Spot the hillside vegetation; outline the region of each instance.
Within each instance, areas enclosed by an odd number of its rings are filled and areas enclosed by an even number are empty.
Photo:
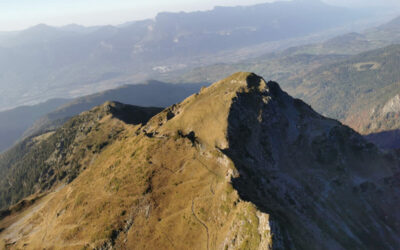
[[[26,138],[8,151],[0,155],[0,171],[3,177],[0,181],[0,209],[4,209],[11,205],[28,196],[37,192],[42,192],[52,187],[61,183],[68,183],[78,176],[81,171],[86,168],[92,158],[102,150],[107,144],[111,143],[116,139],[122,128],[117,122],[104,125],[102,119],[109,116],[120,118],[126,122],[136,124],[144,123],[151,117],[162,110],[158,108],[142,108],[115,103],[107,103],[102,106],[95,108],[69,120],[59,129],[39,135]]]
[[[389,100],[395,97],[399,93],[400,73],[398,69],[400,66],[400,45],[393,45],[385,48],[359,54],[341,62],[322,66],[302,76],[295,77],[286,83],[286,86],[292,94],[307,101],[318,111],[326,115],[343,121],[363,133],[368,133],[397,128],[395,122],[387,122],[383,121],[379,124],[373,125],[369,124],[371,120],[383,107]]]
[[[55,183],[47,192],[28,197],[19,206],[23,209],[10,208],[9,215],[0,221],[0,238],[6,248],[103,249],[345,249],[392,249],[400,246],[397,206],[400,192],[396,175],[399,171],[397,158],[391,154],[384,154],[354,131],[334,120],[321,116],[300,100],[294,99],[280,89],[278,83],[266,81],[252,73],[237,73],[208,87],[159,113],[146,122],[138,118],[143,109],[110,103],[98,107],[71,120],[87,118],[83,123],[76,123],[78,130],[66,159],[77,159],[81,166],[76,178],[62,185]],[[92,129],[84,136],[78,136],[92,123]],[[44,145],[55,138],[50,136],[42,141]],[[119,111],[121,106],[124,112],[103,112],[104,109]],[[64,164],[65,170],[75,168]],[[21,172],[27,171],[19,166]]]

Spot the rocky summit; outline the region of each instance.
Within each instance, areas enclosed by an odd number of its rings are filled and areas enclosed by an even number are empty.
[[[121,104],[109,103],[73,118],[80,123],[68,123],[50,135],[39,135],[25,144],[25,153],[47,151],[38,163],[35,158],[22,164],[19,157],[5,159],[14,171],[23,174],[29,166],[41,166],[55,161],[64,163],[51,168],[53,177],[60,170],[68,173],[68,166],[73,161],[75,168],[74,175],[59,176],[57,180],[32,189],[29,195],[3,212],[0,224],[0,247],[14,249],[242,249],[400,249],[400,171],[397,156],[380,150],[351,129],[334,120],[321,116],[305,103],[288,95],[274,82],[267,82],[255,74],[242,72],[234,74],[147,119],[156,109],[127,108]],[[85,130],[85,136],[74,136],[67,145],[57,143],[65,133],[66,125],[75,134]],[[40,167],[45,172],[36,174],[44,179],[50,167]],[[51,138],[53,145],[64,145],[56,147],[43,147]],[[55,154],[65,149],[69,150],[64,154]]]

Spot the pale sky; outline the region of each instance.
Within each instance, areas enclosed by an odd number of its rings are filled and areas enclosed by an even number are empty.
[[[0,31],[15,30],[20,30],[41,23],[56,26],[60,26],[73,23],[87,26],[111,24],[114,25],[123,23],[129,21],[153,18],[158,12],[167,11],[191,11],[212,9],[215,5],[222,6],[249,5],[259,3],[272,2],[277,0],[0,0]],[[330,3],[346,5],[351,4],[364,6],[369,5],[373,2],[386,3],[398,3],[400,0],[323,0]]]

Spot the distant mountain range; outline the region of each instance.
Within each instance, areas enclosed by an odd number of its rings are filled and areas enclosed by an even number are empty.
[[[380,50],[361,55],[352,55],[357,52],[368,50],[400,41],[400,17],[385,24],[362,33],[351,33],[330,39],[325,42],[290,48],[282,52],[263,55],[253,59],[248,59],[236,64],[225,63],[188,70],[164,73],[159,75],[160,79],[171,82],[182,83],[179,85],[165,84],[153,81],[146,85],[139,85],[112,90],[75,100],[64,107],[58,108],[68,100],[56,100],[30,107],[24,107],[0,113],[0,134],[3,139],[0,144],[0,151],[5,150],[23,135],[28,136],[42,130],[60,126],[67,119],[104,102],[108,100],[112,100],[134,105],[149,106],[168,106],[181,100],[186,96],[197,91],[200,87],[236,71],[242,70],[253,71],[279,81],[293,95],[303,98],[312,104],[318,111],[335,118],[340,119],[359,131],[365,133],[376,133],[399,128],[393,118],[391,122],[385,122],[383,118],[370,118],[366,108],[362,120],[359,116],[360,109],[350,109],[349,103],[372,109],[383,105],[394,96],[380,97],[380,82],[373,77],[378,77],[386,82],[396,82],[395,70],[396,64],[396,47],[390,47],[385,50]],[[379,70],[383,70],[387,73],[369,77],[369,70],[356,70],[357,77],[352,73],[347,75],[350,79],[345,80],[343,71],[340,78],[334,69],[340,67],[345,69],[349,63],[345,60],[357,62],[363,67],[368,67],[367,56],[373,62],[375,56],[384,63]],[[340,96],[338,91],[330,92],[330,88],[334,89],[349,81],[357,85],[360,81],[364,82],[359,87],[377,86],[367,91],[379,100],[364,105],[362,99],[362,92],[353,94],[351,98]],[[50,28],[52,30],[59,30],[63,35],[65,31],[80,33],[74,35],[91,34],[102,27],[85,28],[81,26],[72,25],[60,28]],[[334,83],[327,88],[320,85],[327,81],[321,72],[329,72],[333,77],[336,73],[336,80],[331,79]],[[319,94],[312,93],[304,83],[311,80],[319,89]],[[208,82],[204,84],[184,85],[191,82]],[[396,88],[392,87],[391,91],[396,92]],[[327,99],[326,95],[332,96]],[[393,59],[387,60],[389,56]]]
[[[236,63],[231,63],[227,62],[195,68],[190,70],[182,70],[174,72],[168,72],[159,76],[159,79],[176,82],[211,82],[242,69],[259,73],[271,79],[278,80],[285,86],[287,81],[291,77],[301,75],[310,70],[322,65],[328,65],[335,62],[339,62],[358,54],[369,51],[400,43],[400,17],[397,18],[377,27],[369,29],[361,33],[353,32],[337,36],[322,42],[310,43],[306,45],[294,46],[279,52],[267,53],[254,58],[242,60]]]
[[[0,152],[1,152],[13,145],[23,134],[25,130],[26,130],[32,126],[36,120],[61,106],[70,100],[64,99],[53,99],[42,103],[31,106],[23,106],[10,110],[0,112]]]
[[[162,79],[177,82],[184,80],[188,82],[194,81],[212,81],[241,69],[256,72],[278,81],[287,89],[289,93],[308,102],[319,112],[327,116],[340,120],[363,134],[375,133],[368,138],[382,146],[391,148],[400,146],[400,137],[397,131],[400,127],[398,119],[400,112],[400,76],[399,72],[400,64],[400,35],[400,17],[378,27],[370,29],[362,33],[351,33],[332,38],[325,42],[290,48],[282,52],[263,55],[257,58],[245,60],[234,64],[218,64],[194,69],[190,71],[165,74]]]
[[[112,88],[133,82],[140,82],[154,75],[179,69],[208,64],[228,59],[226,54],[230,54],[231,58],[245,58],[251,51],[260,53],[260,45],[297,38],[339,27],[366,17],[368,13],[331,6],[318,1],[297,1],[267,3],[243,7],[217,7],[209,11],[183,13],[159,13],[154,20],[138,21],[119,26],[82,27],[75,24],[59,28],[47,26],[43,24],[18,32],[7,33],[0,36],[0,109],[4,110],[26,104],[32,104],[48,99],[60,97],[72,98]],[[285,43],[279,44],[273,48],[285,47]]]
[[[399,42],[400,26],[400,17],[376,28],[372,28],[363,33],[351,33],[333,38],[322,43],[290,48],[280,53],[267,54],[254,59],[250,59],[234,64],[220,64],[172,73],[165,73],[159,78],[167,81],[182,83],[178,85],[166,84],[153,81],[146,85],[139,85],[122,88],[78,99],[61,108],[58,107],[68,100],[53,101],[31,107],[24,107],[0,113],[1,128],[0,133],[3,139],[0,144],[0,151],[4,150],[9,147],[24,134],[24,136],[30,135],[44,129],[59,126],[70,117],[109,100],[117,101],[134,105],[149,106],[168,106],[181,100],[186,96],[195,92],[203,85],[208,83],[185,86],[188,82],[211,82],[239,70],[246,70],[261,73],[272,79],[278,80],[291,94],[303,98],[312,104],[318,111],[335,118],[340,119],[359,131],[365,133],[376,133],[399,128],[393,118],[391,122],[384,122],[384,118],[372,118],[366,114],[372,109],[383,105],[396,94],[396,85],[390,90],[393,96],[381,97],[382,86],[376,77],[386,82],[396,82],[396,67],[397,47],[393,46],[386,49],[359,55],[352,55],[357,51],[363,51],[393,43]],[[350,97],[339,96],[340,91],[334,90],[349,81],[361,88],[367,88],[370,95],[375,96],[377,100],[364,105],[362,92],[356,92]],[[355,68],[348,74],[334,70],[339,67],[346,69],[351,64],[361,63],[359,67],[368,67],[368,60],[375,61],[379,59],[381,67],[373,71],[374,76],[370,77],[370,69],[361,70]],[[90,33],[99,27],[91,29],[78,26],[68,26],[60,29],[71,30],[81,33]],[[327,72],[336,78],[328,88],[319,86],[328,80],[321,72]],[[315,82],[320,94],[312,93],[304,83],[308,81]],[[363,119],[359,118],[361,109],[349,109],[353,104],[365,108]],[[350,90],[343,89],[349,93],[357,89]],[[345,75],[351,79],[344,79]]]

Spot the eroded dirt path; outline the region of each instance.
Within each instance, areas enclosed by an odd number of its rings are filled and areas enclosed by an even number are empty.
[[[192,207],[191,205],[192,214],[197,221],[205,228],[207,236],[207,250],[209,250],[209,237],[210,239],[209,233],[209,229],[207,225],[202,221],[198,218],[194,210],[194,206],[195,198],[193,198],[192,201]]]
[[[52,197],[64,187],[63,185],[53,191],[53,192],[49,193],[36,201],[32,206],[17,214],[9,216],[10,217],[3,219],[8,221],[8,225],[0,234],[0,240],[3,240],[7,245],[12,246],[18,241],[27,236],[35,232],[35,225],[32,224],[32,219],[36,216],[40,214],[40,210],[50,201]]]

